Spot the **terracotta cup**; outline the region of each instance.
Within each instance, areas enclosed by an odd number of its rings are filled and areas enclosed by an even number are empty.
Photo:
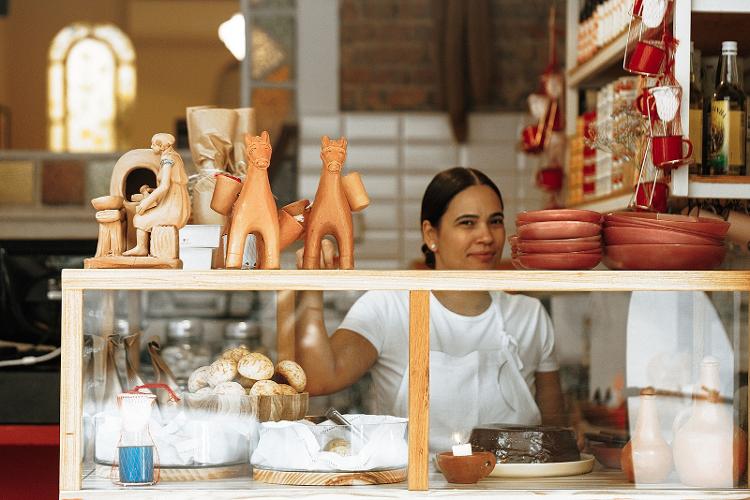
[[[638,41],[625,67],[626,70],[633,73],[644,75],[657,75],[661,73],[661,70],[666,54],[664,50],[652,44],[642,41]]]
[[[300,238],[304,230],[303,226],[291,215],[283,209],[278,210],[279,226],[280,250],[282,250],[290,244]]]
[[[472,484],[489,475],[495,467],[496,461],[496,457],[492,452],[482,451],[477,451],[467,456],[454,456],[452,451],[442,452],[437,455],[437,463],[438,467],[449,483]]]
[[[556,167],[547,167],[539,170],[536,175],[536,183],[538,187],[547,191],[551,191],[555,192],[560,190],[562,188],[563,178],[563,169],[555,166]]]
[[[210,205],[211,209],[220,214],[227,215],[231,212],[233,204],[237,199],[242,188],[242,182],[239,178],[226,174],[218,174],[216,177],[216,183]]]
[[[370,200],[360,176],[359,172],[353,172],[342,177],[342,181],[345,194],[351,210],[354,212],[360,211],[366,208],[369,204]]]
[[[310,204],[309,200],[305,199],[301,199],[282,207],[282,210],[286,212],[290,215],[295,216],[302,215]]]
[[[660,136],[652,138],[652,157],[654,165],[660,168],[671,167],[686,161],[692,156],[693,146],[690,140],[679,135],[672,135],[668,136]],[[687,144],[687,152],[684,152],[683,144]]]

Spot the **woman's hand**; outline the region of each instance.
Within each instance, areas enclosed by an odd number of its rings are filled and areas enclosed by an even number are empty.
[[[324,238],[321,243],[320,269],[339,269],[339,259],[336,247],[332,241]],[[296,264],[298,269],[303,269],[303,264],[304,248],[301,248],[296,251]]]

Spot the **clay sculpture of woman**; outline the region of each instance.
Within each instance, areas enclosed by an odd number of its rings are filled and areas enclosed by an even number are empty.
[[[248,234],[256,235],[258,254],[258,267],[262,269],[279,269],[280,240],[278,215],[267,172],[272,154],[272,149],[268,132],[264,131],[260,136],[245,135],[247,166],[247,174],[238,198],[234,205],[231,223],[228,234],[226,261],[225,268],[230,269],[241,269],[245,241]]]
[[[330,140],[327,136],[323,136],[321,142],[321,157],[323,164],[318,187],[310,213],[306,220],[306,230],[303,261],[303,269],[315,269],[319,267],[322,238],[327,235],[333,236],[337,242],[340,260],[340,269],[354,269],[352,213],[345,190],[341,175],[341,170],[346,159],[347,139],[342,137],[338,140]]]
[[[149,234],[155,226],[173,226],[177,229],[184,227],[190,217],[190,201],[187,188],[187,177],[181,157],[174,149],[175,138],[167,133],[157,133],[152,137],[151,148],[153,152],[161,157],[157,177],[157,187],[144,196],[136,208],[136,213],[133,219],[133,224],[137,231],[137,239],[135,247],[122,254],[126,256],[147,256],[149,252]]]

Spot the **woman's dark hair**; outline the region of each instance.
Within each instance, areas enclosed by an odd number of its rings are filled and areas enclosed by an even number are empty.
[[[496,184],[484,173],[476,169],[463,167],[453,167],[437,174],[428,185],[423,196],[421,208],[420,224],[427,219],[433,227],[438,228],[440,221],[450,202],[455,196],[467,188],[476,185],[485,185],[491,188],[497,195],[500,200],[501,206],[503,205],[502,196]],[[435,254],[423,243],[422,250],[425,256],[425,263],[430,269],[435,269]]]

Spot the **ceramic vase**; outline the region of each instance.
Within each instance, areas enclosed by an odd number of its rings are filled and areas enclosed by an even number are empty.
[[[734,425],[731,407],[720,401],[718,396],[719,378],[719,364],[715,357],[707,357],[702,361],[700,377],[701,397],[694,399],[691,411],[686,421],[680,425],[680,417],[675,421],[676,432],[673,446],[675,466],[681,482],[686,485],[709,488],[729,488],[736,484],[746,465],[747,443],[745,433]]]
[[[629,481],[637,483],[658,483],[663,482],[672,470],[672,450],[662,436],[660,430],[660,425],[656,406],[655,391],[651,388],[647,388],[641,391],[639,409],[634,433],[631,439],[622,450],[621,461],[623,470]]]

